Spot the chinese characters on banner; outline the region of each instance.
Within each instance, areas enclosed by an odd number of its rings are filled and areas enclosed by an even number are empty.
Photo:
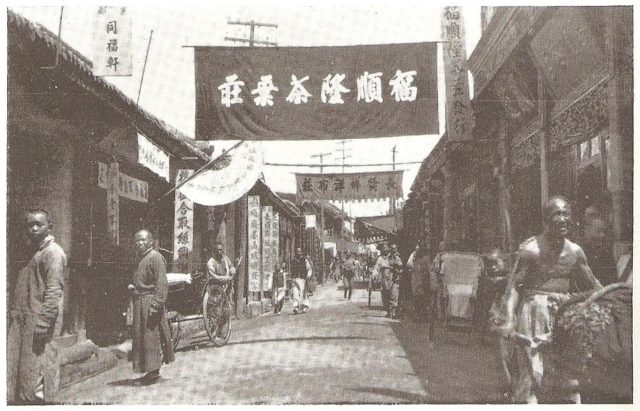
[[[444,8],[442,17],[443,56],[444,62],[446,97],[446,128],[448,141],[464,141],[470,139],[473,125],[473,119],[470,102],[468,80],[468,72],[466,52],[464,24],[461,7],[456,6],[449,6]]]
[[[289,47],[267,48],[195,47],[196,87],[196,139],[244,139],[263,140],[361,138],[406,135],[435,134],[439,133],[437,98],[436,42],[399,44],[329,47]]]
[[[261,145],[256,142],[244,142],[228,155],[228,164],[221,169],[207,170],[192,179],[182,187],[181,191],[197,204],[212,206],[228,204],[236,200],[249,191],[255,184],[263,169],[263,157]]]
[[[181,193],[180,190],[176,190],[175,195],[174,243],[174,272],[187,273],[190,269],[190,259],[193,248],[193,213],[194,203]],[[179,169],[176,179],[176,185],[178,185],[189,177],[193,172],[193,170]]]
[[[260,196],[248,196],[248,218],[247,222],[248,232],[248,292],[256,292],[260,291],[261,267],[261,231]]]
[[[93,39],[94,56],[93,63],[93,73],[97,76],[131,76],[132,72],[132,52],[131,44],[132,40],[131,17],[128,12],[126,7],[118,7],[108,6],[106,7],[99,7],[95,20]]]
[[[326,200],[338,200],[353,201],[374,200],[390,198],[399,198],[403,197],[402,184],[403,170],[392,171],[340,174],[302,174],[296,173],[297,194],[298,198],[315,200],[319,199]]]
[[[117,182],[117,192],[119,196],[135,201],[144,203],[148,203],[148,183],[144,181],[129,176],[118,171]],[[105,163],[98,162],[98,186],[104,189],[108,188],[107,183],[108,166]]]
[[[262,278],[263,283],[262,290],[266,291],[271,290],[271,285],[272,275],[274,268],[273,253],[272,246],[273,244],[272,237],[273,213],[272,206],[264,206],[262,209],[262,271],[263,273]]]
[[[119,167],[117,162],[109,164],[106,175],[107,203],[107,229],[110,240],[117,245],[119,244],[119,206],[118,183]]]
[[[169,170],[170,170],[169,163],[169,155],[142,135],[138,134],[138,162],[156,174],[164,178],[168,182],[170,181]]]

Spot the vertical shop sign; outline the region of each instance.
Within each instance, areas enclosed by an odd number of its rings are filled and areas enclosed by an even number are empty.
[[[249,292],[256,292],[260,291],[261,256],[260,255],[261,249],[260,244],[261,240],[260,225],[260,196],[248,196],[248,219],[247,223],[248,231],[248,288]]]
[[[280,257],[280,235],[279,214],[275,210],[273,214],[272,229],[272,246],[273,260],[274,266],[276,262],[281,262]]]
[[[119,244],[119,202],[118,185],[119,167],[117,162],[114,162],[108,165],[106,180],[107,186],[107,224],[108,236],[113,243],[117,245]]]
[[[94,25],[93,44],[94,57],[93,62],[93,73],[97,76],[132,76],[132,37],[131,18],[126,7],[99,6]]]
[[[207,207],[207,227],[208,231],[215,231],[215,207]]]
[[[174,272],[188,273],[190,269],[190,260],[193,249],[193,213],[194,203],[178,190],[175,193],[174,236]],[[193,170],[179,169],[176,178],[176,186],[183,182],[193,174]]]
[[[263,247],[262,252],[262,277],[263,285],[262,290],[266,291],[271,289],[271,281],[274,268],[272,245],[272,227],[273,213],[272,206],[264,206],[262,209],[262,243]]]
[[[470,102],[468,80],[468,71],[466,55],[464,22],[461,7],[455,6],[448,6],[443,9],[442,20],[443,58],[444,64],[446,96],[446,128],[449,141],[464,141],[470,139],[473,126],[473,120]]]

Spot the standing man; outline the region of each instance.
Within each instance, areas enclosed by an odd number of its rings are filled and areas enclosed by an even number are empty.
[[[62,326],[64,271],[67,261],[67,256],[51,234],[53,226],[48,212],[42,209],[32,209],[25,213],[25,230],[28,241],[30,260],[19,272],[13,295],[7,344],[7,395],[9,403],[35,403],[44,401],[43,363],[45,347],[54,337],[60,334]]]
[[[152,234],[146,230],[141,230],[136,233],[134,238],[138,256],[138,264],[129,287],[133,295],[133,367],[135,373],[147,373],[141,378],[136,381],[136,385],[152,385],[160,379],[160,368],[163,362],[167,364],[174,361],[174,357],[169,326],[165,311],[165,303],[167,298],[168,290],[165,261],[161,254],[152,248],[153,240]]]
[[[380,281],[381,285],[381,295],[384,309],[387,313],[387,317],[391,317],[390,302],[391,289],[393,285],[393,274],[391,270],[389,251],[385,243],[379,245],[380,256],[377,259],[372,271],[372,277],[375,279]]]
[[[351,252],[347,252],[345,261],[343,264],[343,276],[344,294],[344,298],[351,299],[353,286],[353,282],[356,270],[356,261],[354,257]]]
[[[389,318],[395,319],[397,313],[400,296],[400,283],[403,276],[403,271],[404,267],[400,255],[397,245],[393,244],[391,248],[391,252],[389,258],[389,262],[391,266],[392,282],[389,298]]]
[[[581,247],[567,239],[571,220],[571,208],[567,200],[557,196],[551,198],[543,207],[544,228],[542,234],[528,239],[521,244],[515,269],[508,279],[506,293],[506,325],[504,329],[506,335],[517,335],[528,337],[532,341],[552,331],[558,306],[568,299],[568,293],[602,287],[588,266],[586,257]],[[516,382],[514,398],[516,402],[537,403],[545,376],[544,354],[529,346],[521,345],[517,350],[518,367],[521,372]],[[569,384],[555,389],[575,388],[575,381],[564,381]],[[572,400],[579,401],[579,394],[571,393]]]
[[[293,310],[294,314],[306,312],[309,305],[307,297],[306,282],[312,275],[312,270],[311,265],[307,258],[303,254],[301,248],[297,248],[295,255],[291,263],[291,274],[293,279],[292,298],[294,305]]]
[[[411,305],[417,319],[426,318],[427,294],[425,287],[428,287],[428,268],[425,251],[421,243],[419,241],[416,245],[415,249],[411,254],[407,261],[407,267],[410,273],[411,285],[411,297],[412,303]]]

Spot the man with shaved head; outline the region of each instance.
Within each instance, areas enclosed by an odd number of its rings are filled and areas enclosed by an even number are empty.
[[[164,257],[152,247],[153,241],[152,234],[146,230],[141,230],[136,233],[134,238],[139,260],[129,288],[133,295],[133,367],[135,373],[147,373],[136,381],[136,385],[149,385],[158,381],[160,377],[160,368],[163,362],[168,364],[174,360],[169,327],[165,311],[165,304],[168,292],[168,283],[166,273],[166,265]]]
[[[505,335],[516,336],[521,340],[537,343],[551,332],[556,312],[559,305],[568,299],[569,293],[578,292],[602,287],[588,266],[585,254],[580,246],[567,239],[571,225],[571,206],[565,198],[555,196],[543,205],[544,228],[542,234],[525,240],[520,246],[514,271],[508,278],[506,293],[506,325],[504,329]],[[517,359],[520,372],[515,385],[514,400],[518,402],[537,403],[537,397],[548,375],[544,373],[544,355],[531,344],[523,344],[518,348]],[[571,400],[579,400],[578,393],[571,393]],[[556,389],[568,388],[555,385]]]

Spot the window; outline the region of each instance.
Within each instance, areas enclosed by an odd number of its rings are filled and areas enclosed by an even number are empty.
[[[597,136],[582,142],[578,146],[578,157],[580,163],[591,162],[589,161],[600,154],[600,138],[601,137]]]

